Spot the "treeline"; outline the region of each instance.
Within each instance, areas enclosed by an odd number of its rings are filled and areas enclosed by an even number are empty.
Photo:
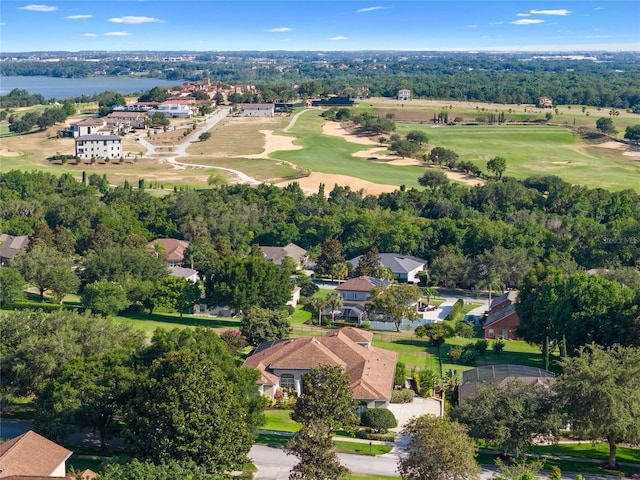
[[[338,241],[346,258],[356,257],[375,246],[381,251],[413,255],[427,259],[433,279],[443,286],[469,287],[481,283],[491,271],[504,286],[518,286],[526,272],[539,261],[571,274],[579,269],[635,267],[640,254],[640,196],[634,191],[613,192],[570,185],[557,177],[532,177],[522,181],[506,178],[473,188],[445,180],[424,189],[401,189],[374,197],[337,184],[327,195],[323,184],[316,195],[306,196],[296,182],[283,189],[265,184],[255,187],[232,185],[204,190],[178,191],[161,198],[131,187],[106,188],[109,179],[97,178],[85,184],[66,174],[58,177],[47,173],[10,171],[0,175],[0,232],[16,235],[46,236],[50,231],[59,232],[66,252],[82,256],[117,245],[141,245],[157,237],[183,238],[192,242],[189,261],[198,269],[207,270],[207,258],[218,258],[217,252],[247,254],[253,245],[284,245],[293,242],[309,250],[313,258],[320,253],[320,247],[328,238]]]
[[[637,60],[633,55],[610,55],[604,63],[584,60],[521,58],[524,55],[458,54],[425,55],[413,53],[406,55],[378,54],[372,53],[370,58],[363,59],[347,53],[336,53],[328,58],[310,54],[272,55],[276,64],[270,68],[255,69],[255,59],[249,54],[243,56],[236,53],[223,62],[204,54],[192,62],[169,63],[158,61],[118,60],[108,59],[99,62],[63,61],[54,63],[22,61],[18,62],[2,62],[2,75],[42,75],[58,77],[84,77],[97,74],[111,76],[134,73],[152,72],[153,77],[181,82],[208,79],[230,83],[252,83],[267,91],[267,98],[283,98],[291,90],[272,85],[284,86],[313,81],[320,81],[322,94],[354,94],[358,88],[366,87],[370,96],[396,97],[398,89],[407,88],[412,91],[412,98],[431,98],[451,100],[522,104],[536,103],[540,96],[550,96],[556,104],[577,104],[628,109],[640,105],[640,73]]]

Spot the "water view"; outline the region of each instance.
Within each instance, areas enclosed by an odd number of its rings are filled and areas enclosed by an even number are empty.
[[[171,81],[147,78],[111,77],[67,78],[61,78],[38,76],[5,76],[0,78],[0,95],[6,95],[15,88],[24,89],[33,94],[41,94],[47,99],[57,98],[61,99],[83,95],[91,95],[105,91],[112,90],[120,92],[124,94],[148,90],[156,86],[167,86],[182,85],[182,80]]]

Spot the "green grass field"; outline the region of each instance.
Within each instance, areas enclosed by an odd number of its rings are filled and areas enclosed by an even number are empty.
[[[292,433],[298,432],[302,428],[301,424],[292,420],[291,417],[292,410],[286,409],[272,409],[265,411],[265,415],[266,423],[260,428],[263,430],[268,430]]]

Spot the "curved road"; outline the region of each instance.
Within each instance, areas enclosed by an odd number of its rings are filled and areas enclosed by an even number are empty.
[[[240,171],[233,169],[208,165],[179,162],[176,159],[187,155],[186,150],[191,144],[197,142],[200,135],[210,129],[227,116],[230,110],[229,108],[224,108],[217,111],[205,120],[204,124],[198,127],[186,140],[175,146],[171,156],[166,158],[167,162],[177,167],[201,168],[206,169],[214,169],[226,171],[236,175],[239,179],[239,183],[254,185],[260,185],[262,182],[247,175]],[[147,148],[147,153],[142,157],[149,158],[154,156],[158,151],[156,146],[147,141],[146,137],[138,137],[140,144]]]

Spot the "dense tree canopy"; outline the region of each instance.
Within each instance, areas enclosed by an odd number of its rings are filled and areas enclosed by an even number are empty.
[[[288,312],[284,310],[276,311],[257,307],[253,307],[243,313],[241,331],[246,340],[249,345],[256,346],[262,342],[271,341],[287,338],[292,331]]]
[[[616,464],[616,447],[619,442],[640,443],[640,347],[622,347],[618,345],[606,348],[591,344],[580,348],[576,356],[564,359],[562,363],[564,370],[554,387],[557,392],[563,408],[570,420],[572,431],[594,441],[605,440],[609,445],[609,456],[608,465],[614,468]]]
[[[404,427],[402,433],[409,436],[409,442],[406,448],[406,454],[398,462],[398,470],[402,478],[406,480],[472,480],[478,477],[480,469],[475,459],[476,449],[470,439],[466,428],[457,422],[453,422],[444,417],[425,416],[413,417]]]

